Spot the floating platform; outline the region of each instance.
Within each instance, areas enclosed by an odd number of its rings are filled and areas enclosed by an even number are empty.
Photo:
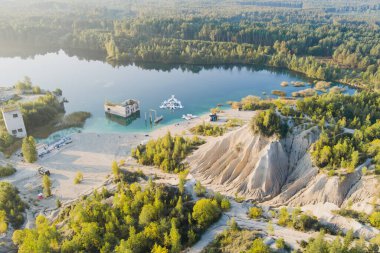
[[[177,100],[173,94],[168,100],[163,101],[161,105],[160,106],[161,109],[171,109],[169,110],[182,109],[183,107],[181,101]]]

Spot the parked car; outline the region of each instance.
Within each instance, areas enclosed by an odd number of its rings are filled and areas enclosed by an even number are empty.
[[[38,171],[40,175],[46,175],[50,176],[50,171],[42,167],[38,168]]]

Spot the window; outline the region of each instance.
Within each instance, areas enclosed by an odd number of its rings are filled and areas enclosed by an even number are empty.
[[[17,118],[18,116],[17,112],[16,114],[13,114],[13,118]]]
[[[23,130],[24,129],[20,128],[19,127],[18,132],[23,132]]]
[[[17,130],[12,130],[12,134],[15,135],[17,134]]]

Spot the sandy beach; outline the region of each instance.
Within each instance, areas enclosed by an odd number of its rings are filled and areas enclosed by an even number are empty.
[[[30,204],[37,207],[32,211],[35,213],[43,212],[56,208],[56,199],[59,199],[62,203],[69,202],[90,191],[102,186],[107,179],[111,174],[111,165],[113,161],[127,160],[132,148],[152,138],[154,139],[164,135],[169,131],[174,135],[192,135],[188,130],[194,126],[209,121],[209,116],[206,114],[188,121],[182,121],[178,123],[165,126],[151,132],[147,135],[140,133],[89,133],[85,132],[75,133],[71,135],[72,143],[63,147],[33,164],[29,164],[22,162],[20,158],[15,155],[8,161],[14,164],[17,170],[15,174],[3,180],[14,184],[20,191],[20,195]],[[52,189],[53,197],[46,199],[37,201],[37,196],[42,190],[41,184],[43,179],[37,172],[38,167],[43,167],[51,171]],[[219,121],[213,124],[223,124],[227,119],[234,118],[238,118],[244,120],[249,120],[253,112],[241,112],[234,110],[227,110],[220,113]],[[79,184],[73,184],[75,176],[78,171],[82,172],[84,176],[83,182]]]
[[[125,168],[135,170],[141,167],[145,174],[160,177],[156,182],[166,183],[174,185],[178,183],[178,179],[176,175],[162,174],[160,170],[152,167],[142,167],[135,162],[129,155],[132,148],[147,141],[164,135],[169,131],[173,135],[182,135],[191,136],[189,129],[204,122],[209,122],[209,117],[207,113],[191,120],[163,126],[147,134],[139,133],[98,133],[78,132],[71,135],[72,143],[63,147],[40,159],[35,164],[30,164],[22,162],[20,157],[15,154],[9,160],[1,159],[0,163],[5,164],[9,162],[13,164],[17,170],[15,174],[1,180],[10,182],[18,188],[20,196],[30,207],[26,211],[26,218],[25,227],[30,228],[34,226],[35,218],[38,214],[42,214],[53,219],[57,214],[57,199],[64,205],[105,186],[110,186],[111,166],[113,161],[125,160],[126,164]],[[48,198],[40,200],[36,197],[42,192],[42,176],[38,174],[38,167],[43,167],[47,169],[51,172],[50,178],[52,182],[52,196]],[[219,120],[212,124],[224,124],[228,119],[237,118],[247,122],[255,112],[244,112],[230,109],[219,113]],[[79,184],[74,184],[74,179],[78,171],[83,172],[84,180]],[[11,238],[13,230],[9,230],[6,238]],[[204,137],[206,140],[214,137]]]

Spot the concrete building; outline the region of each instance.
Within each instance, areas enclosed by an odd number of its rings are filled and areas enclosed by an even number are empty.
[[[120,104],[116,104],[110,103],[108,102],[104,104],[104,109],[106,113],[119,116],[125,118],[130,116],[135,113],[136,113],[140,110],[139,105],[139,101],[131,99],[129,99]]]
[[[18,138],[22,138],[26,136],[27,135],[25,126],[23,118],[21,112],[17,106],[9,106],[11,107],[6,107],[2,108],[2,113],[6,128],[9,134],[13,136]]]

